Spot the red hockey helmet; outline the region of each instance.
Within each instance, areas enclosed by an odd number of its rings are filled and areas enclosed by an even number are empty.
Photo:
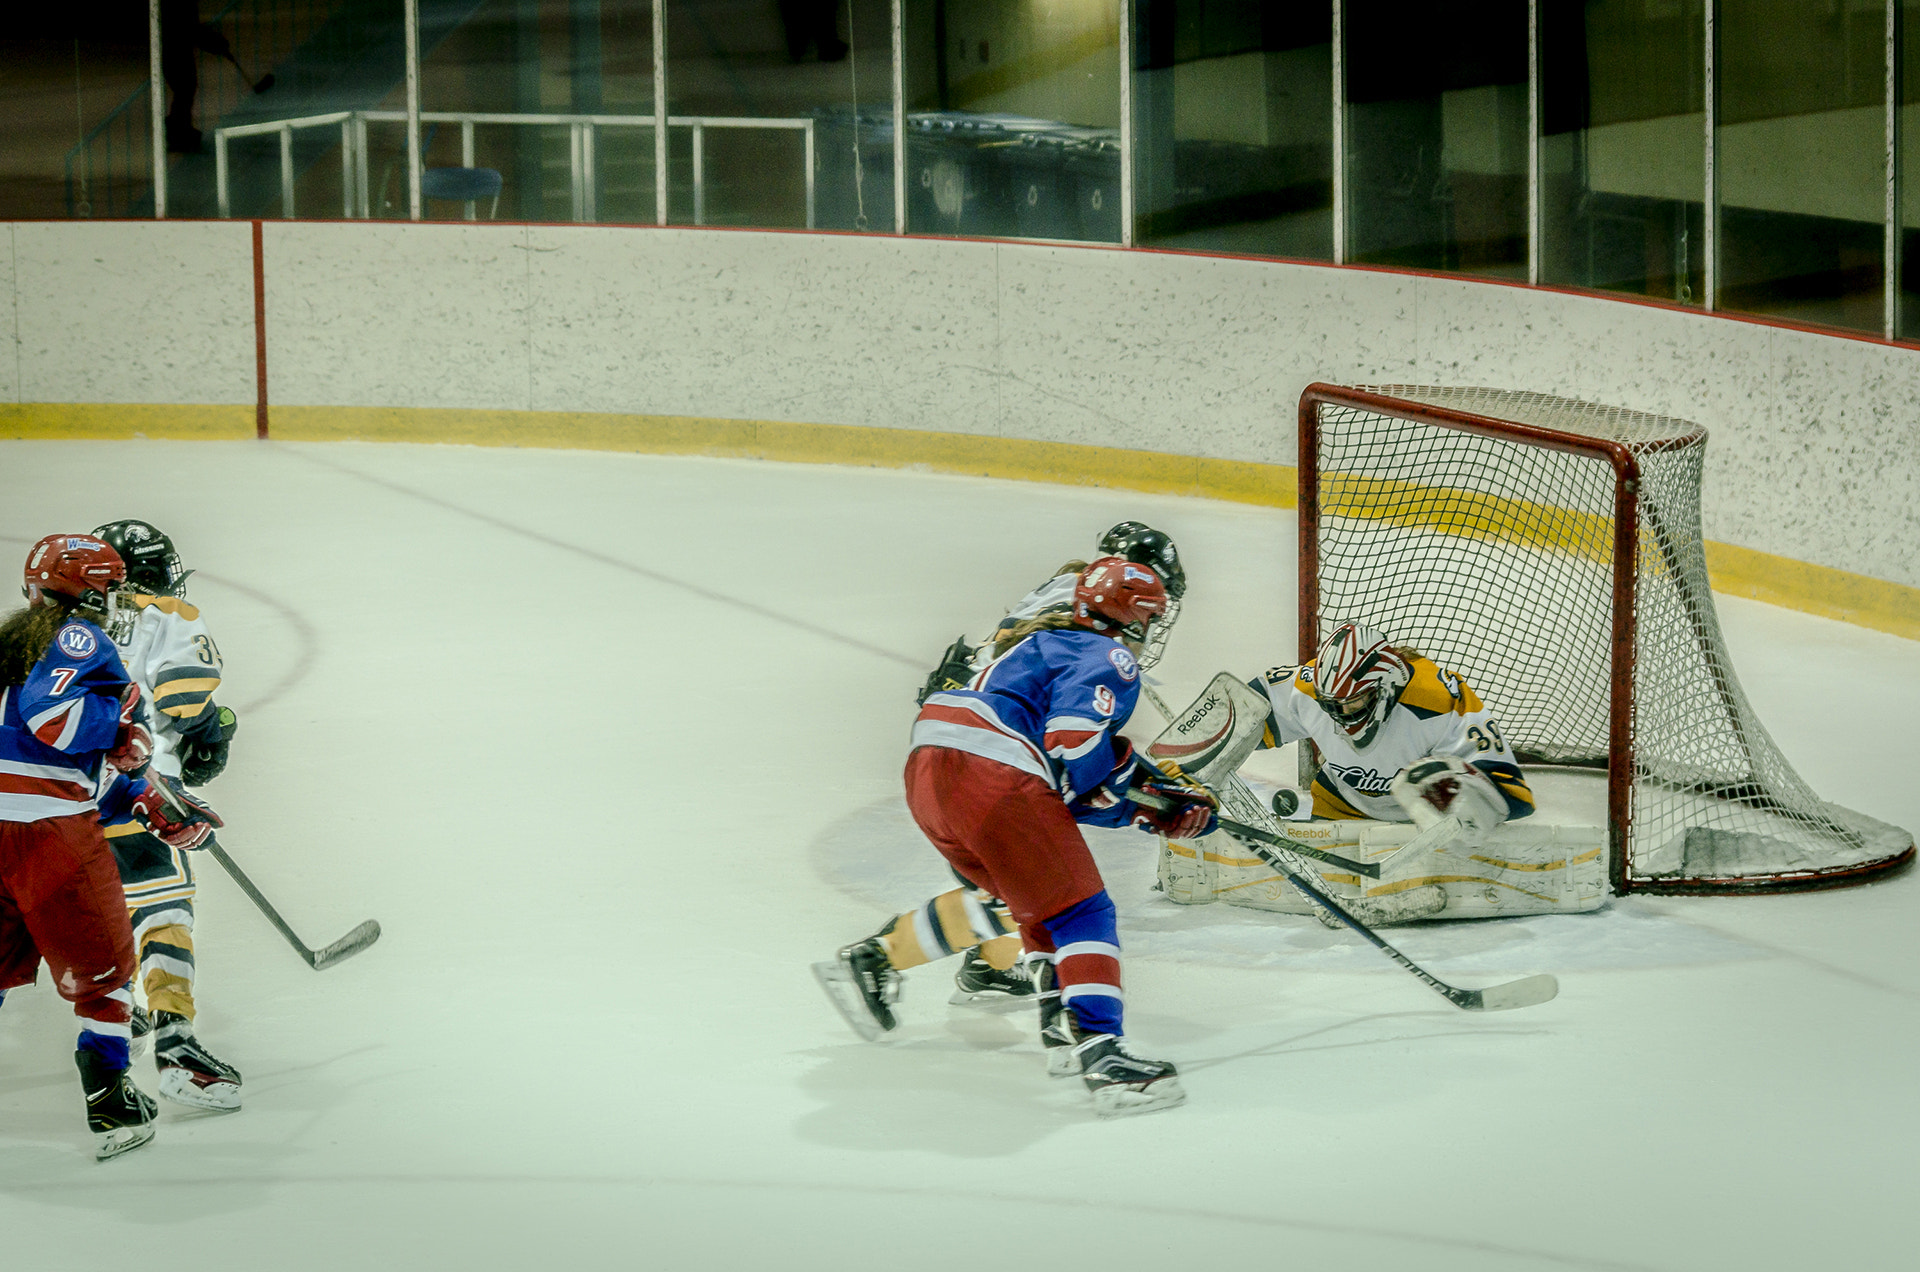
[[[1153,570],[1115,555],[1094,560],[1080,575],[1076,585],[1072,615],[1078,625],[1135,642],[1145,641],[1149,627],[1167,612],[1168,597],[1165,585]]]
[[[86,534],[55,534],[44,537],[31,548],[25,563],[23,592],[31,606],[43,605],[48,594],[63,597],[83,608],[105,610],[111,590],[126,579],[126,567],[120,555],[100,538]]]

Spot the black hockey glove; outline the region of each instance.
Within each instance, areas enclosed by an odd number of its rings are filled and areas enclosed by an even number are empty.
[[[220,774],[226,766],[231,739],[237,731],[237,718],[230,708],[217,706],[210,702],[189,730],[183,732],[180,756],[182,763],[182,779],[185,785],[195,787],[204,785]]]
[[[931,674],[916,696],[916,705],[923,705],[934,693],[964,688],[974,674],[972,663],[974,651],[963,633],[945,652],[941,662]]]

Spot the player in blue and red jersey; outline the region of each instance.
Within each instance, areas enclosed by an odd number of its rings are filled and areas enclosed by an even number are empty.
[[[1010,908],[1040,985],[1041,1028],[1050,1074],[1082,1076],[1103,1116],[1175,1106],[1184,1099],[1173,1064],[1135,1057],[1122,1041],[1122,998],[1115,910],[1077,824],[1138,827],[1180,838],[1206,834],[1214,822],[1213,797],[1138,760],[1120,732],[1138,700],[1140,671],[1134,655],[1167,607],[1167,590],[1155,571],[1114,556],[1094,561],[1078,578],[1071,610],[1032,617],[1001,638],[999,655],[962,688],[930,694],[914,725],[905,776],[908,806],[920,827],[958,874]],[[870,1038],[895,1025],[889,1005],[898,997],[899,975],[874,937],[815,967],[823,985],[855,1030]]]
[[[24,571],[28,607],[0,622],[0,992],[32,982],[43,957],[82,1024],[76,1055],[98,1157],[110,1157],[150,1141],[156,1105],[127,1078],[134,947],[119,876],[99,823],[130,811],[160,838],[180,847],[198,847],[220,822],[210,809],[178,791],[173,805],[139,774],[152,754],[151,736],[139,716],[140,698],[104,629],[126,568],[115,550],[94,536],[49,535],[31,548]]]

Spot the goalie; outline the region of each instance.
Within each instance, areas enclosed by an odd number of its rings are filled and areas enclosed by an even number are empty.
[[[1377,924],[1438,917],[1453,918],[1594,908],[1601,902],[1604,862],[1598,830],[1591,827],[1511,827],[1535,811],[1533,792],[1488,707],[1462,679],[1408,646],[1397,646],[1364,625],[1347,622],[1334,629],[1308,664],[1276,667],[1250,684],[1268,705],[1259,749],[1312,742],[1322,758],[1309,786],[1313,824],[1288,823],[1288,836],[1381,863],[1379,880],[1323,869],[1322,879],[1361,919]],[[1216,847],[1169,843],[1162,854],[1161,886],[1169,898],[1186,903],[1220,900],[1283,912],[1320,913],[1255,858]]]

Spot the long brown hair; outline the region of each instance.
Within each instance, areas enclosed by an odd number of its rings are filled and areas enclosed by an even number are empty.
[[[64,598],[49,594],[46,603],[16,611],[0,623],[0,687],[9,688],[22,685],[50,646],[55,636],[68,617],[72,607]]]
[[[994,658],[1004,656],[1015,644],[1038,631],[1059,629],[1074,626],[1074,620],[1070,613],[1056,611],[1045,613],[1023,620],[995,636],[993,643]]]

